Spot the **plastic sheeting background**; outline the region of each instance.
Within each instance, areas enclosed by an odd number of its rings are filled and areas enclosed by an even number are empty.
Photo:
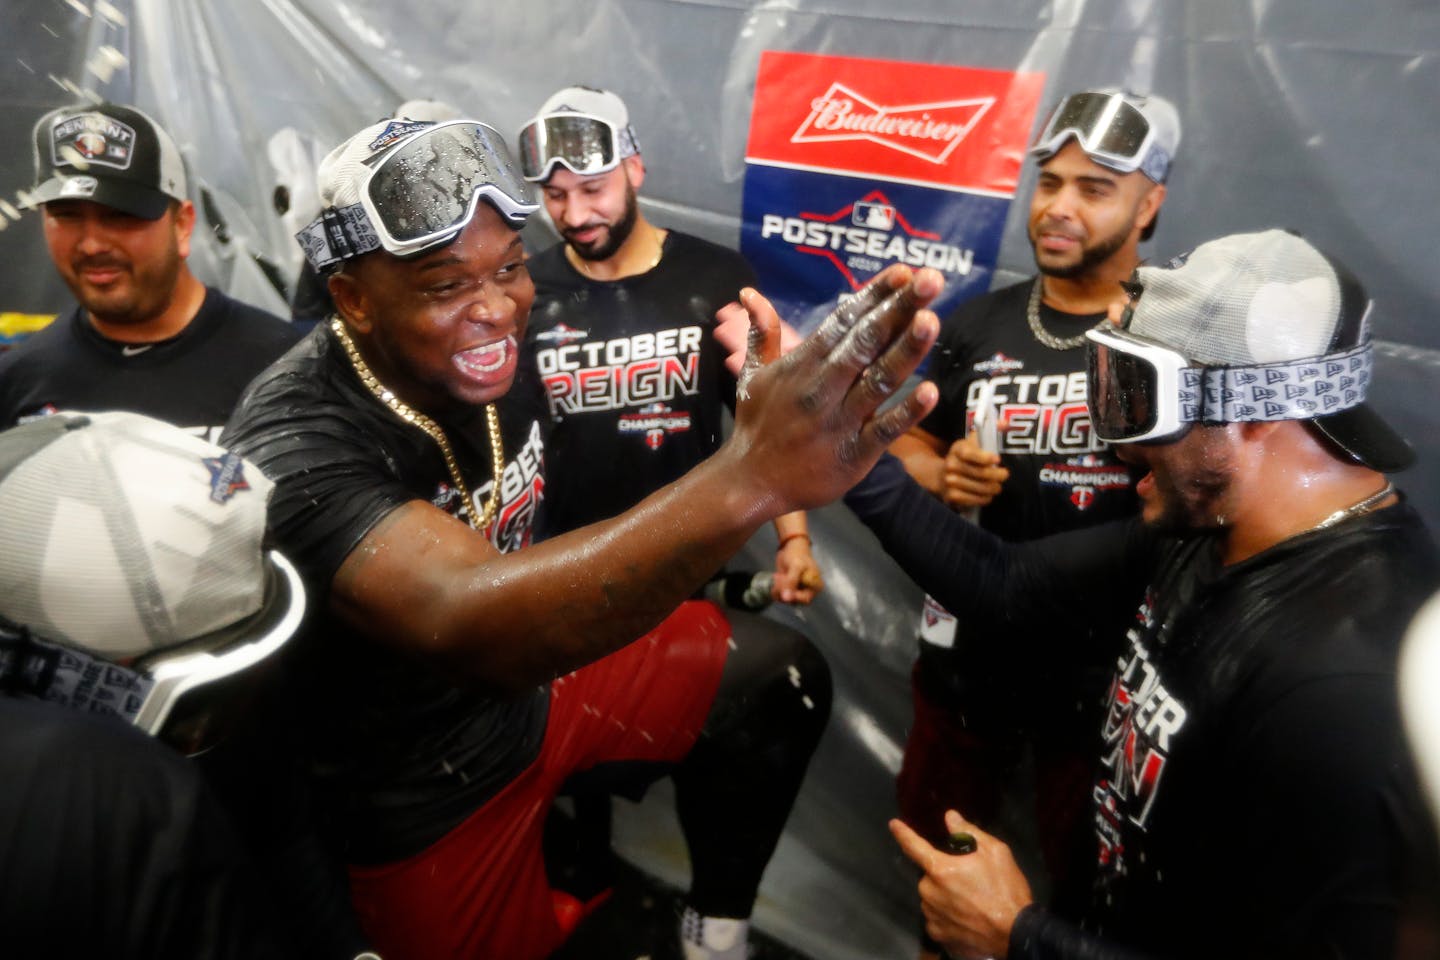
[[[256,254],[290,278],[297,251],[270,200],[277,184],[291,186],[301,215],[305,183],[288,171],[410,97],[440,98],[492,123],[508,137],[559,86],[579,82],[616,89],[628,101],[648,165],[642,201],[653,220],[734,245],[754,76],[761,50],[774,49],[1045,72],[1047,104],[1065,90],[1113,84],[1167,96],[1181,108],[1185,138],[1150,257],[1167,257],[1219,234],[1278,225],[1296,228],[1349,262],[1376,296],[1381,359],[1374,401],[1418,446],[1422,463],[1401,482],[1434,526],[1440,523],[1440,329],[1434,220],[1440,213],[1440,179],[1432,173],[1440,132],[1440,6],[1425,0],[1048,0],[769,0],[531,0],[527,3],[443,0],[401,5],[382,0],[8,0],[0,11],[0,116],[9,131],[0,152],[0,313],[55,313],[70,301],[45,257],[37,217],[12,211],[16,190],[31,185],[30,130],[37,115],[85,90],[142,106],[177,136],[191,169],[193,197],[211,194],[192,262],[202,278],[279,313],[285,309]],[[824,602],[798,617],[823,646],[835,670],[839,695],[835,716],[762,893],[758,924],[816,957],[906,956],[913,949],[912,876],[883,829],[909,714],[907,681],[919,595],[842,509],[827,508],[812,523],[830,587]],[[653,800],[638,814],[622,812],[618,842],[643,865],[679,881],[686,867],[662,801]],[[1033,272],[1024,215],[1034,176],[1028,165],[1001,247],[999,285]],[[773,541],[762,533],[751,548],[762,563]],[[529,239],[545,243],[546,228],[537,224]]]

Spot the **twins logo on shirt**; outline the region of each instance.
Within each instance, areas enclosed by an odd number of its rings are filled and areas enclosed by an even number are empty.
[[[618,428],[621,435],[643,433],[647,447],[653,450],[659,449],[669,434],[688,432],[692,424],[690,413],[686,411],[675,411],[668,404],[657,402],[643,407],[638,411],[622,414],[619,419]]]
[[[1087,453],[1079,456],[1066,458],[1063,462],[1046,463],[1039,472],[1039,481],[1042,486],[1070,487],[1070,502],[1078,511],[1084,511],[1094,504],[1098,492],[1127,490],[1131,484],[1131,474],[1124,466],[1113,463],[1101,456]]]

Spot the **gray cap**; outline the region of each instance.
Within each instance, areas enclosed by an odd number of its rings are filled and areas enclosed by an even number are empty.
[[[1053,108],[1028,152],[1042,163],[1059,151],[1067,140],[1075,137],[1092,161],[1124,173],[1139,170],[1156,183],[1163,183],[1167,178],[1181,139],[1181,125],[1178,111],[1170,101],[1155,95],[1144,96],[1111,87],[1067,94]],[[1126,123],[1126,111],[1112,98],[1118,98],[1141,115],[1145,124]],[[1129,155],[1141,144],[1135,131],[1144,129],[1150,133],[1149,144],[1143,155]]]
[[[1218,238],[1162,266],[1141,266],[1136,273],[1142,291],[1134,303],[1127,329],[1132,333],[1170,347],[1194,363],[1209,367],[1266,368],[1272,372],[1255,383],[1254,390],[1317,392],[1313,383],[1325,383],[1354,395],[1334,403],[1339,412],[1324,415],[1325,401],[1305,420],[1350,460],[1384,472],[1402,469],[1414,462],[1412,448],[1363,402],[1369,381],[1370,301],[1361,283],[1349,270],[1296,234],[1277,229]],[[1340,363],[1342,354],[1347,368],[1328,376],[1326,367]],[[1358,358],[1363,360],[1363,371],[1348,368]],[[1329,402],[1328,387],[1318,393],[1318,399]]]
[[[572,86],[561,89],[548,98],[536,113],[534,120],[558,113],[578,113],[596,117],[609,123],[616,131],[621,158],[637,155],[640,151],[638,139],[629,120],[628,109],[621,97],[610,91],[584,86]]]
[[[0,434],[0,615],[47,639],[116,660],[125,660],[185,644],[256,615],[267,603],[267,559],[262,548],[271,482],[241,458],[168,424],[135,413],[62,413],[21,424]]]

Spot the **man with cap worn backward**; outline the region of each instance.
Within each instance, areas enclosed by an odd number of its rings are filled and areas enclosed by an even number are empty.
[[[37,186],[30,193],[28,205],[40,208],[47,247],[58,272],[78,301],[78,306],[0,357],[0,429],[60,410],[127,410],[147,414],[213,439],[219,432],[247,382],[299,338],[286,322],[203,285],[186,265],[196,218],[180,151],[168,133],[146,114],[130,106],[102,103],[61,107],[42,116],[34,130]]]
[[[542,537],[564,533],[619,513],[682,475],[721,446],[724,409],[735,405],[735,377],[725,369],[723,352],[712,336],[716,310],[755,283],[753,271],[737,252],[650,222],[636,201],[646,171],[626,106],[615,92],[569,86],[551,95],[518,135],[519,157],[525,179],[538,185],[546,211],[563,240],[527,261],[537,294],[521,355],[522,368],[545,386],[550,414],[546,444],[548,483]],[[712,889],[707,902],[687,901],[680,928],[684,949],[703,959],[705,939],[725,939],[738,957],[745,947],[745,930],[773,839],[731,883]],[[802,634],[732,603],[725,613],[736,647],[762,649],[773,673],[805,665],[802,685],[810,695],[829,686],[824,658]],[[774,582],[763,599],[808,605],[821,587],[803,511],[778,517]],[[774,814],[768,818],[778,835],[826,721],[828,698],[804,713],[803,727],[774,725],[776,736],[793,742],[795,762],[772,787]],[[608,808],[580,794],[576,815],[582,829],[604,835]],[[713,592],[736,594],[753,580],[738,571],[715,580]],[[691,843],[727,842],[725,836],[706,830]]]
[[[0,784],[0,919],[7,955],[64,958],[280,958],[291,956],[276,909],[220,805],[186,757],[213,744],[248,699],[259,671],[295,635],[306,605],[298,575],[282,556],[264,548],[269,481],[239,458],[157,419],[118,413],[57,414],[0,433]]]
[[[1097,323],[1139,262],[1139,244],[1153,233],[1181,133],[1176,109],[1163,98],[1102,90],[1070,93],[1054,107],[1029,153],[1039,165],[1027,226],[1038,272],[1033,279],[968,301],[945,319],[928,374],[940,388],[940,402],[926,420],[891,447],[911,475],[936,497],[1008,541],[1022,541],[1130,515],[1137,506],[1130,471],[1092,431],[1084,397],[1084,331]],[[1085,844],[1090,719],[1105,688],[1102,665],[1065,622],[1044,624],[1034,636],[1006,628],[1004,645],[967,627],[928,596],[920,620],[920,646],[912,680],[915,713],[897,786],[901,818],[937,843],[944,834],[943,813],[950,806],[969,806],[974,819],[991,830],[1028,815],[1014,799],[1022,783],[1034,781],[1033,815],[1053,897],[1063,899],[1084,886],[1077,858]],[[1045,658],[1032,653],[1057,633],[1077,641]],[[1033,779],[1021,771],[1033,761]]]
[[[274,481],[271,532],[301,570],[318,614],[298,656],[302,687],[311,693],[296,738],[308,755],[330,838],[348,864],[351,895],[366,931],[386,960],[548,956],[568,935],[564,902],[553,895],[542,857],[543,824],[557,790],[574,773],[674,772],[681,822],[716,839],[694,850],[694,895],[701,898],[774,844],[776,810],[767,800],[796,764],[785,730],[806,728],[828,706],[828,676],[797,691],[789,674],[753,684],[751,655],[728,644],[729,630],[717,608],[701,602],[669,616],[766,521],[837,497],[935,399],[925,386],[881,414],[876,410],[928,351],[939,323],[924,307],[943,285],[935,271],[893,268],[785,359],[753,373],[732,439],[696,468],[620,516],[532,545],[535,514],[546,505],[544,402],[536,384],[517,379],[518,353],[534,294],[518,230],[538,207],[497,132],[476,121],[419,122],[396,117],[361,131],[326,156],[318,176],[324,213],[298,236],[312,264],[325,271],[338,314],[253,382],[224,436]],[[778,353],[779,327],[767,324],[763,350]]]
[[[1396,704],[1396,653],[1408,621],[1440,582],[1440,557],[1421,520],[1384,475],[1411,463],[1411,449],[1363,402],[1373,373],[1369,303],[1357,278],[1297,235],[1274,230],[1219,238],[1162,267],[1141,267],[1107,323],[1087,332],[1088,394],[1095,431],[1140,471],[1141,517],[1021,544],[1007,544],[946,511],[887,458],[846,499],[904,568],[964,623],[987,629],[1036,620],[1073,624],[1056,646],[1131,614],[1121,650],[1114,661],[1093,784],[1095,883],[1083,910],[1066,918],[1036,905],[1005,844],[950,810],[946,827],[978,837],[975,853],[948,856],[898,820],[890,825],[903,849],[925,872],[919,888],[930,934],[953,956],[1394,957],[1407,906],[1435,921],[1435,866]]]

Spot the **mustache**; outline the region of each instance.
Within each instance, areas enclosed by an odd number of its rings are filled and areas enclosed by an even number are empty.
[[[114,269],[129,270],[128,262],[106,255],[97,256],[88,257],[72,261],[72,268],[77,272],[89,269]]]
[[[1058,234],[1073,239],[1083,239],[1083,233],[1071,227],[1057,221],[1049,219],[1044,219],[1035,226],[1036,233],[1043,233]]]
[[[577,227],[568,227],[561,230],[562,236],[569,238],[577,234],[596,228],[604,228],[609,229],[610,225],[603,221],[593,221],[581,225]]]

